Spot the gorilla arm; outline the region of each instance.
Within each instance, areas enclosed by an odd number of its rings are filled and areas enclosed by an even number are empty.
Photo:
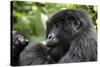
[[[31,44],[27,46],[25,50],[21,53],[20,58],[20,62],[19,60],[20,64],[21,65],[23,66],[24,65],[31,65],[44,64],[48,64],[53,63],[53,60],[49,58],[51,57],[48,56],[48,54],[46,46],[40,43],[36,44]]]

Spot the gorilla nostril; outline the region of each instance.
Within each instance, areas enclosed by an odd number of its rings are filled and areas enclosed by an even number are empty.
[[[49,40],[53,40],[55,38],[53,33],[49,35],[48,38]]]
[[[52,35],[50,35],[49,34],[48,39],[52,39]]]

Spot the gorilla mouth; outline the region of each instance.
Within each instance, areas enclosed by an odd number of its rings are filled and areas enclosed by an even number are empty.
[[[48,41],[47,43],[47,47],[52,48],[56,47],[57,43],[51,42],[53,41]]]
[[[59,40],[56,38],[52,39],[47,39],[47,40],[46,44],[48,48],[54,48],[55,47],[59,44]]]

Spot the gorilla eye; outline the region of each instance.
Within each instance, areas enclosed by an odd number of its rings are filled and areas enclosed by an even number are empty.
[[[59,23],[55,23],[55,26],[58,27],[59,25]]]

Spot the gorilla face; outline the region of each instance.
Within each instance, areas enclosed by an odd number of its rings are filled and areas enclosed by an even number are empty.
[[[61,42],[61,44],[67,41],[69,42],[70,41],[77,35],[82,31],[87,29],[87,30],[91,28],[92,26],[92,24],[88,22],[91,22],[90,18],[86,15],[88,14],[83,11],[77,10],[63,10],[61,11],[60,11],[56,13],[52,16],[51,17],[47,22],[47,44],[48,42],[47,46],[50,47],[55,47],[55,46],[60,44]]]
[[[65,37],[65,35],[59,35],[61,34],[65,31],[62,30],[63,28],[64,27],[59,25],[61,24],[53,24],[53,25],[48,33],[47,40],[48,45],[47,43],[48,48],[49,47],[53,47],[51,48],[58,46],[55,44],[59,44],[61,40],[63,40],[65,38],[61,39],[63,38],[61,37]],[[52,45],[51,46],[51,44],[52,44]]]
[[[47,44],[48,42],[47,46],[50,47],[57,47],[55,46],[60,45],[60,42],[61,44],[65,42],[65,40],[68,41],[74,38],[75,34],[77,34],[80,29],[80,23],[77,18],[72,15],[69,13],[61,12],[59,12],[57,13],[50,18],[47,22]]]

